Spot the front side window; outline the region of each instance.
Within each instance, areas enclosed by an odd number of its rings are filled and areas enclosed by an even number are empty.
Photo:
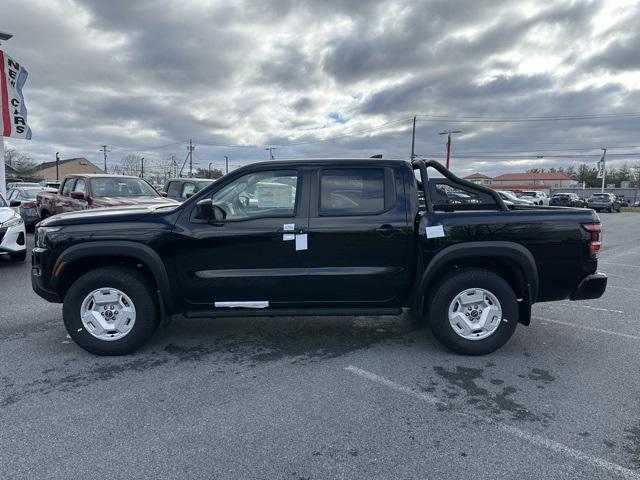
[[[176,181],[172,181],[171,183],[170,181],[167,190],[167,196],[170,198],[178,198],[178,197],[180,193],[180,182]]]
[[[247,174],[233,181],[212,195],[212,204],[220,207],[226,214],[226,220],[239,220],[260,217],[291,217],[295,215],[296,195],[298,187],[298,172],[294,170],[276,170],[259,172]]]
[[[67,180],[66,178],[62,191],[62,195],[67,196],[69,196],[73,185],[75,181],[75,178],[68,178]]]
[[[326,169],[321,171],[320,180],[320,215],[329,216],[364,215],[380,213],[385,210],[385,169],[379,169]]]
[[[85,181],[84,179],[78,179],[75,185],[74,190],[80,192],[85,193],[86,188]]]

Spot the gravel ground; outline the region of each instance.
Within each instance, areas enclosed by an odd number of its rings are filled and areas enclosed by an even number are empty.
[[[46,303],[30,290],[29,263],[13,264],[0,258],[0,479],[80,478],[89,479],[173,478],[242,479],[407,478],[425,479],[640,478],[640,338],[638,301],[640,291],[640,214],[601,214],[605,230],[600,269],[610,274],[609,288],[601,300],[536,304],[531,327],[519,327],[509,345],[492,355],[472,358],[453,355],[438,345],[426,329],[414,327],[407,316],[394,317],[179,320],[160,330],[147,347],[133,357],[101,358],[86,353],[68,340],[62,322],[60,305]]]

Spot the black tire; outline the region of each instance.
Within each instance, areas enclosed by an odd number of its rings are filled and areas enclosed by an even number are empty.
[[[20,262],[25,261],[26,257],[26,249],[20,252],[10,254],[10,258],[12,262]]]
[[[132,353],[150,339],[159,324],[159,310],[154,289],[150,281],[141,273],[129,268],[121,267],[103,267],[88,272],[77,279],[68,290],[64,298],[63,313],[64,324],[71,338],[81,347],[91,353],[105,356],[124,355]],[[135,323],[131,331],[122,338],[117,340],[110,341],[97,339],[85,329],[80,316],[81,305],[87,295],[93,291],[105,287],[115,288],[126,294],[134,304],[136,313]]]
[[[466,268],[457,270],[444,277],[430,296],[430,303],[427,308],[430,327],[434,335],[444,346],[457,353],[465,355],[483,355],[493,352],[501,347],[511,338],[518,324],[519,310],[516,295],[508,283],[500,276],[490,271],[477,268]],[[457,295],[467,289],[482,288],[492,293],[500,303],[502,310],[502,320],[496,330],[485,338],[477,340],[466,339],[456,333],[449,321],[448,313],[449,307]]]

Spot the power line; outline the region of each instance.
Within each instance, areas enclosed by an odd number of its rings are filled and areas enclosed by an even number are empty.
[[[454,116],[443,116],[424,114],[416,116],[425,121],[479,123],[507,123],[530,122],[562,121],[573,120],[605,119],[618,118],[640,118],[640,112],[623,112],[621,113],[612,113],[590,114],[578,115],[556,116],[544,116],[512,117],[486,117],[462,116],[458,117]]]

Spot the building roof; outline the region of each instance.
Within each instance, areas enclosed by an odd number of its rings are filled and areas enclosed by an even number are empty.
[[[473,179],[492,179],[492,177],[488,176],[478,172],[477,172],[470,175],[463,177],[463,178],[468,180]]]
[[[5,162],[5,172],[8,174],[19,175],[20,173],[16,168],[9,164]]]
[[[494,178],[494,180],[506,180],[517,181],[521,180],[525,181],[536,180],[572,180],[571,177],[561,172],[544,172],[542,173],[508,173],[500,175]]]
[[[74,158],[66,159],[62,159],[59,161],[59,165],[63,165],[63,164],[77,161],[80,162],[85,162],[99,169],[101,167],[98,167],[87,159],[83,157],[76,157]],[[38,171],[52,167],[55,167],[57,161],[53,160],[55,161],[45,162],[40,164],[34,167],[33,172]]]
[[[489,184],[484,186],[497,190],[516,190],[520,191],[533,190],[548,190],[554,188],[549,185],[541,184]]]

